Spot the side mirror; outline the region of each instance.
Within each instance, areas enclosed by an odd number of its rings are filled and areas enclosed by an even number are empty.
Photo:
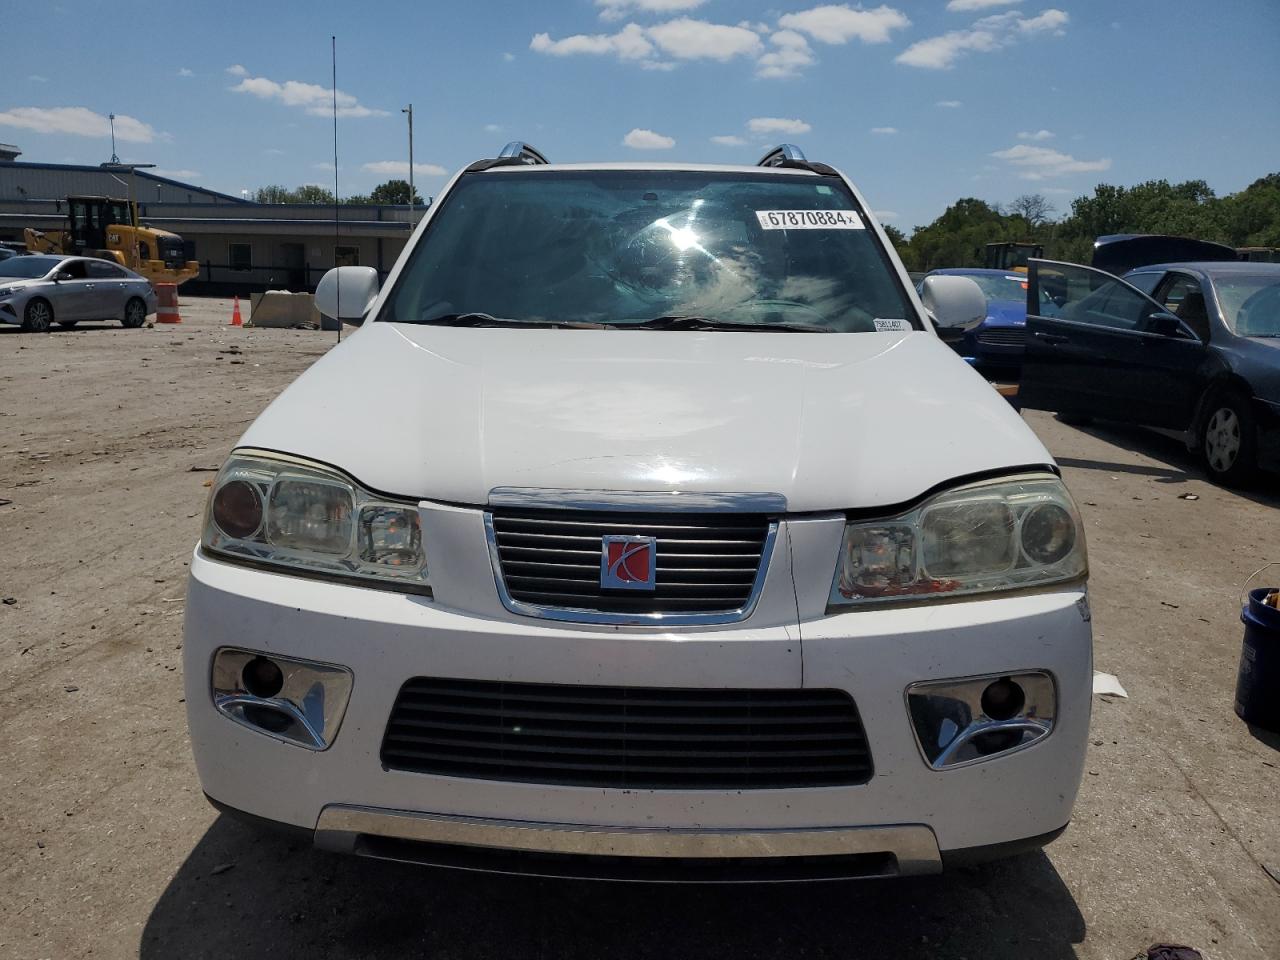
[[[54,282],[68,281],[74,279],[73,275],[68,271],[60,271],[53,276]]]
[[[1181,321],[1173,314],[1166,312],[1158,312],[1150,315],[1150,327],[1151,331],[1162,336],[1175,337],[1180,335],[1182,328]]]
[[[975,328],[985,320],[987,315],[987,299],[978,284],[970,278],[962,276],[939,275],[926,277],[922,284],[921,299],[937,328],[963,332]]]
[[[362,323],[379,290],[378,272],[373,268],[365,266],[344,266],[331,269],[322,278],[315,293],[315,306],[322,315],[358,325]]]

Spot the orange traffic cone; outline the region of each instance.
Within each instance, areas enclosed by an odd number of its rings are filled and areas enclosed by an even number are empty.
[[[164,324],[176,324],[181,322],[177,292],[177,285],[169,283],[158,283],[153,285],[158,297],[157,322]]]
[[[243,326],[243,322],[241,314],[238,295],[234,299],[233,315],[231,320],[230,325],[235,327],[239,327]]]

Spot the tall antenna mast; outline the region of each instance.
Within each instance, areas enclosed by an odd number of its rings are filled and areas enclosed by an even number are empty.
[[[110,113],[109,118],[110,130],[112,153],[110,163],[115,164],[120,163],[116,150],[116,146],[114,132],[114,123],[115,117],[114,113]]]
[[[333,114],[334,170],[334,216],[335,220],[334,239],[334,257],[335,267],[339,267],[338,258],[339,226],[338,163],[338,126],[336,74],[336,35],[331,35],[332,95]],[[336,290],[339,307],[337,312],[341,314],[341,300],[340,291],[341,275],[340,270],[336,275]],[[337,319],[338,335],[338,342],[341,342],[343,318],[339,315]]]

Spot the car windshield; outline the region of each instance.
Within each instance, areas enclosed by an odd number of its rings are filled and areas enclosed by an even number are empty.
[[[1280,273],[1218,276],[1213,281],[1226,323],[1237,335],[1247,337],[1280,337]]]
[[[437,211],[380,312],[379,320],[412,323],[553,323],[623,326],[657,322],[667,329],[697,329],[716,324],[830,332],[919,329],[919,321],[880,241],[866,225],[855,199],[839,178],[770,173],[615,171],[520,171],[464,175]]]
[[[1027,283],[1026,277],[1012,274],[975,274],[963,274],[976,282],[988,300],[1001,300],[1024,301],[1026,297]]]
[[[42,277],[49,273],[60,261],[56,258],[32,256],[18,256],[0,261],[0,277],[19,278],[37,278]]]

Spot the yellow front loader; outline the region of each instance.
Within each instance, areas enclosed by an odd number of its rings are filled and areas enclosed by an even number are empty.
[[[190,257],[183,239],[175,233],[139,225],[136,206],[125,200],[101,197],[68,197],[68,226],[62,230],[40,231],[28,228],[24,231],[28,252],[37,253],[88,256],[112,261],[130,269],[152,282],[180,284],[197,275],[200,264]]]

